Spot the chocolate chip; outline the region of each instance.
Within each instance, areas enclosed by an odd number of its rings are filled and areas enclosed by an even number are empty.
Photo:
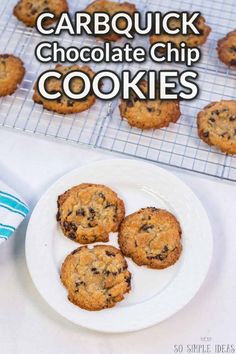
[[[67,106],[69,107],[73,107],[73,106],[75,102],[71,100],[67,100]]]
[[[89,217],[88,215],[87,220],[94,221],[94,220],[96,213],[92,208],[89,208],[89,213],[90,211]]]
[[[167,259],[167,255],[165,254],[159,253],[161,254],[158,254],[154,256],[150,255],[152,256],[147,256],[148,259],[152,259],[161,260],[161,261],[165,259],[166,257]]]
[[[115,254],[114,253],[110,251],[107,251],[105,252],[107,256],[111,257],[115,257]]]
[[[83,208],[81,208],[77,210],[76,213],[77,216],[85,216],[85,212]]]
[[[108,271],[106,271],[103,273],[107,276],[110,275],[110,271],[106,270]]]
[[[104,209],[108,208],[112,206],[112,204],[108,203],[107,203],[104,208],[106,208]]]
[[[76,236],[74,232],[70,232],[68,236],[68,237],[73,240],[77,237]]]
[[[141,226],[139,230],[139,231],[143,231],[147,232],[155,227],[153,226],[155,225],[151,225],[145,224]]]
[[[154,110],[154,108],[148,107],[147,108],[148,112],[153,112]]]
[[[104,200],[106,199],[104,194],[100,192],[98,195],[98,196]]]
[[[33,8],[31,11],[31,15],[35,15],[37,13],[37,9]]]
[[[58,211],[56,215],[56,220],[59,221],[60,221],[60,217],[61,215],[59,211]]]
[[[70,216],[72,213],[72,211],[69,211],[67,215],[68,216]]]
[[[204,138],[205,137],[209,137],[209,133],[210,132],[206,131],[204,132],[203,133]]]
[[[69,223],[66,221],[63,222],[63,226],[65,230],[66,231],[70,231],[71,227],[70,228],[70,223]]]
[[[76,232],[77,230],[77,226],[73,223],[71,223],[71,229]]]
[[[236,45],[235,47],[234,45],[230,47],[230,51],[233,52],[235,52],[236,54]]]
[[[76,287],[83,285],[85,285],[85,282],[83,281],[78,280],[76,281],[75,282]]]
[[[229,119],[229,121],[235,121],[236,120],[236,116],[231,116]]]
[[[230,65],[236,65],[236,60],[234,59],[230,61]]]
[[[131,283],[131,277],[130,277],[126,279],[126,283],[127,283],[129,287]]]
[[[162,251],[163,252],[168,252],[169,249],[167,245],[165,245]]]
[[[96,269],[98,268],[92,267],[91,270],[93,273],[94,274],[100,274],[100,272]]]
[[[224,137],[228,135],[228,133],[226,132],[224,132],[219,136]]]
[[[4,55],[0,55],[0,57],[6,59],[10,57],[10,55],[6,54],[2,54]]]
[[[210,119],[209,117],[209,121],[213,123],[215,122],[215,118],[211,117]]]
[[[89,207],[89,212],[94,215],[95,214],[96,214],[95,210],[93,208]]]
[[[160,254],[156,256],[157,258],[158,259],[162,261],[163,260],[168,257],[167,256],[166,254],[161,254],[163,253]]]

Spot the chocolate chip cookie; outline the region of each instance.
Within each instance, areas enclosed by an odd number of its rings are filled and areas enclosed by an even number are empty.
[[[87,246],[80,247],[67,256],[61,268],[61,280],[68,291],[68,299],[73,303],[83,309],[94,311],[100,310],[113,307],[119,302],[124,299],[124,294],[129,292],[131,288],[131,274],[128,270],[127,263],[125,259],[119,250],[112,246],[102,245],[97,245],[92,248],[88,248]]]
[[[229,66],[235,67],[236,69],[236,30],[229,32],[226,36],[218,41],[217,49],[219,58],[223,63]]]
[[[25,74],[25,70],[24,65],[21,59],[18,58],[13,55],[5,54],[1,54],[0,57],[0,96],[4,96],[13,94],[17,88],[17,87],[22,81]]]
[[[168,211],[151,207],[147,207],[136,212],[126,217],[122,223],[120,228],[118,240],[121,251],[126,256],[131,258],[137,265],[145,265],[150,268],[159,269],[167,268],[175,263],[179,258],[182,250],[181,239],[181,227],[175,216]]]
[[[40,14],[46,12],[50,12],[55,15],[54,19],[46,19],[43,25],[47,26],[51,24],[57,20],[62,13],[68,11],[68,6],[66,0],[36,0],[38,1],[32,0],[20,0],[14,8],[13,13],[16,17],[26,25],[31,27],[35,26],[37,18]]]
[[[75,241],[83,244],[87,244],[95,242],[105,242],[109,241],[109,233],[118,231],[121,222],[125,215],[125,209],[123,201],[118,197],[116,193],[106,186],[97,184],[90,184],[84,183],[70,189],[60,196],[58,198],[58,210],[57,219],[65,236]]]
[[[123,12],[127,13],[131,15],[136,11],[136,6],[127,2],[120,3],[112,1],[104,0],[96,0],[88,6],[88,7],[84,10],[90,14],[92,14],[96,12],[103,12],[107,13],[111,16],[112,16],[119,12]],[[117,34],[111,30],[108,34],[102,35],[98,37],[102,39],[105,41],[116,41],[122,37],[121,35]],[[118,22],[118,28],[123,30],[126,26],[126,20],[122,19]]]
[[[205,19],[203,16],[199,16],[196,21],[196,26],[198,29],[200,33],[199,35],[193,34],[195,33],[190,33],[185,35],[179,34],[174,35],[168,34],[160,34],[158,35],[154,34],[150,36],[150,43],[153,44],[159,42],[168,43],[166,42],[171,42],[174,47],[178,48],[180,47],[180,43],[183,42],[189,47],[196,47],[201,45],[205,43],[209,34],[210,34],[211,28],[205,23]],[[174,18],[170,19],[168,24],[171,29],[181,28],[180,27],[180,20],[178,19]],[[164,52],[162,48],[158,48],[159,53],[160,52]]]
[[[206,106],[202,111],[198,113],[197,119],[198,131],[199,137],[210,146],[213,145],[219,148],[223,152],[231,154],[236,154],[236,101],[232,100],[223,100],[218,102],[214,102]]]
[[[180,111],[179,102],[176,100],[161,100],[158,98],[154,100],[140,100],[136,94],[132,91],[129,100],[121,100],[121,103],[119,107],[121,116],[122,118],[126,119],[130,126],[133,126],[142,129],[156,129],[168,126],[171,122],[174,123],[179,119],[181,113]],[[148,89],[148,84],[146,80],[140,81],[140,88],[145,95]]]
[[[63,79],[67,73],[73,71],[78,70],[83,72],[87,74],[91,78],[93,78],[95,74],[88,66],[81,66],[76,65],[68,66],[58,65],[55,68],[55,70],[63,74],[61,78],[62,79],[50,78],[46,81],[45,88],[49,93],[55,93],[59,91],[62,95],[58,99],[54,100],[49,100],[42,97],[38,91],[37,82],[35,83],[34,90],[33,100],[38,104],[42,104],[44,108],[63,114],[78,113],[86,110],[90,108],[95,102],[96,98],[92,91],[89,95],[82,99],[78,100],[73,100],[68,98],[63,92],[62,87],[62,83]],[[76,93],[80,93],[83,88],[83,80],[79,78],[73,78],[71,81],[71,88],[72,92]]]

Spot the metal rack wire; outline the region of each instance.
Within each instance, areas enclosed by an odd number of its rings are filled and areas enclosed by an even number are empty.
[[[234,28],[234,19],[236,15],[236,4],[234,0],[197,0],[178,0],[174,2],[170,0],[163,1],[147,0],[133,1],[142,12],[146,10],[166,12],[171,10],[186,11],[200,10],[212,28],[212,32],[207,42],[202,48],[202,60],[194,66],[199,75],[200,96],[192,102],[182,101],[181,106],[182,115],[178,122],[163,129],[152,131],[143,131],[130,127],[126,122],[121,120],[118,107],[119,99],[106,103],[99,100],[86,112],[64,116],[46,110],[32,101],[33,87],[35,80],[41,72],[46,70],[49,66],[38,62],[35,58],[34,51],[35,47],[43,38],[33,29],[29,29],[21,23],[11,14],[15,1],[2,0],[0,4],[0,53],[13,53],[22,58],[26,67],[26,75],[19,89],[12,95],[0,99],[0,126],[59,139],[74,143],[83,143],[88,145],[177,167],[214,176],[236,182],[236,157],[225,155],[213,147],[211,148],[198,138],[196,126],[196,116],[198,111],[211,101],[236,98],[236,71],[228,68],[219,62],[215,48],[217,40]],[[57,39],[64,47],[73,45],[79,47],[85,45],[90,47],[100,45],[95,39],[87,36],[77,37],[70,37],[65,33]],[[142,69],[184,69],[184,65],[176,64],[155,64],[148,59],[142,66]],[[81,0],[78,5],[76,0],[69,1],[71,13],[84,9],[90,1]],[[149,45],[147,38],[137,36],[133,42],[133,46],[141,45],[147,49]],[[128,68],[127,64],[109,64],[109,69],[119,71]],[[95,71],[103,69],[107,64],[90,65]],[[133,64],[128,67],[134,71],[140,70],[140,66]],[[122,46],[126,42],[123,38],[118,44]],[[50,40],[56,40],[52,36]]]

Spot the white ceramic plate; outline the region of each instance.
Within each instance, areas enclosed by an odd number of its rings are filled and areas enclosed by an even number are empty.
[[[178,311],[192,299],[202,284],[209,268],[212,252],[212,238],[211,229],[207,215],[200,202],[190,189],[181,181],[169,172],[152,164],[134,160],[120,159],[98,161],[97,162],[77,169],[59,179],[41,198],[34,210],[29,223],[26,240],[26,255],[28,267],[35,285],[48,304],[64,317],[71,321],[84,327],[104,332],[124,332],[133,331],[148,327],[158,323],[169,317]],[[57,210],[56,201],[58,196],[71,187],[84,182],[104,184],[114,189],[125,202],[127,215],[142,207],[153,206],[166,209],[175,214],[180,222],[183,233],[182,241],[183,245],[183,251],[179,261],[174,265],[164,270],[153,270],[137,266],[133,261],[128,259],[129,270],[132,274],[132,289],[125,299],[113,308],[95,312],[83,310],[69,302],[67,298],[67,292],[61,283],[59,275],[61,265],[66,255],[80,245],[64,237],[57,224],[55,216]],[[117,246],[117,234],[110,234],[110,244]]]

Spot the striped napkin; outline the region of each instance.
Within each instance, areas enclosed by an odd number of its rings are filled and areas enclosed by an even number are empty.
[[[27,205],[19,195],[13,190],[0,180],[0,244],[9,238],[14,232],[19,225],[23,220],[29,211],[29,209]]]

